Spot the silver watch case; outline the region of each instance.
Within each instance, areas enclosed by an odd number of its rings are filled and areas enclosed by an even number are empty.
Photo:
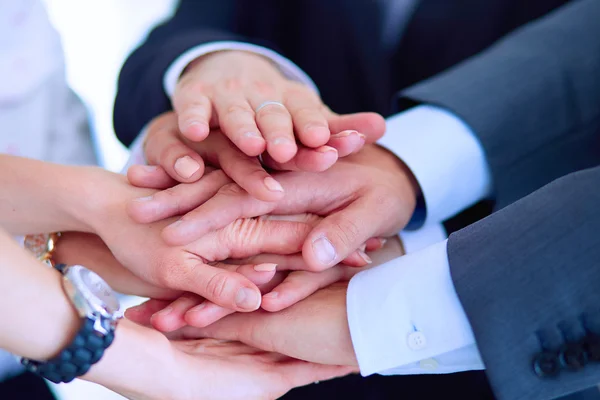
[[[89,318],[95,321],[94,325],[94,329],[101,334],[105,335],[115,330],[117,320],[123,316],[119,311],[120,306],[118,298],[110,287],[102,278],[92,271],[80,265],[74,265],[66,268],[63,273],[63,287],[67,295],[71,300],[81,318]]]

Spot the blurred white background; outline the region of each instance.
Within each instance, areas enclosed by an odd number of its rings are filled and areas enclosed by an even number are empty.
[[[173,0],[45,0],[51,19],[61,35],[65,52],[69,83],[85,102],[90,110],[102,165],[111,170],[118,171],[126,162],[127,152],[114,136],[112,121],[112,109],[118,73],[125,58],[139,43],[145,36],[151,27],[170,15],[175,4]]]
[[[116,88],[117,77],[121,66],[127,56],[145,36],[150,28],[170,15],[175,5],[175,0],[44,0],[52,20],[61,35],[66,57],[68,80],[71,86],[85,102],[93,119],[92,123],[95,135],[96,143],[102,165],[113,171],[119,171],[127,160],[127,151],[118,141],[114,135],[112,123],[112,109]],[[66,385],[53,385],[55,391],[60,400],[114,400],[123,398],[97,385],[82,381],[76,381]]]

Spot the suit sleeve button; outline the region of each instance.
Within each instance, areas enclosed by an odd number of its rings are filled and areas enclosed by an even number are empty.
[[[583,346],[577,343],[569,343],[562,347],[559,353],[559,359],[562,366],[572,371],[576,371],[582,369],[587,364],[588,358]]]
[[[559,373],[560,367],[558,358],[555,353],[546,351],[540,353],[534,357],[533,362],[533,368],[536,375],[542,378],[547,378],[555,376]]]

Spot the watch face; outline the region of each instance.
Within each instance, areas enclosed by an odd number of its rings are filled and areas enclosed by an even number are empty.
[[[93,304],[93,306],[99,306],[104,309],[109,313],[112,314],[119,310],[119,302],[116,296],[108,284],[99,276],[95,273],[83,267],[80,272],[82,281],[93,298],[89,300],[95,301],[96,299],[99,304]]]

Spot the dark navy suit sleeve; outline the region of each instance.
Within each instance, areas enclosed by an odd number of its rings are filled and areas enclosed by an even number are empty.
[[[600,140],[596,123],[600,117],[600,3],[596,0],[573,1],[542,18],[528,24],[508,35],[487,50],[445,71],[402,92],[400,104],[402,108],[419,103],[435,104],[455,113],[473,129],[483,147],[491,169],[497,205],[500,209],[557,178],[577,170],[594,166],[600,158]]]

